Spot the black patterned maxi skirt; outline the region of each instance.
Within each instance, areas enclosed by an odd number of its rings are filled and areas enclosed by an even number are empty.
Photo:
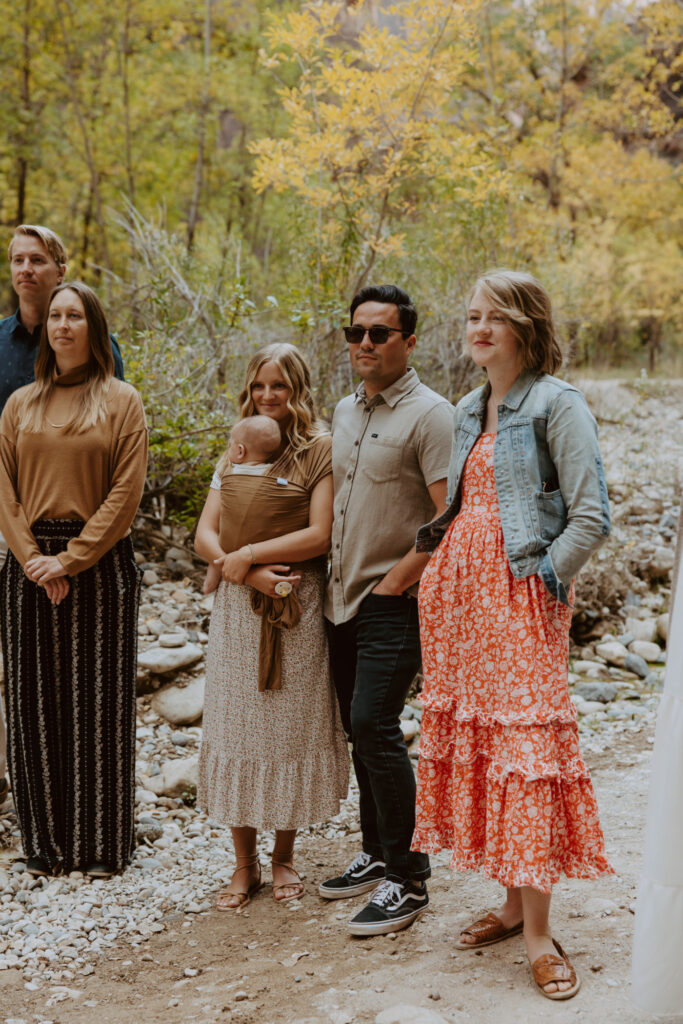
[[[30,581],[10,551],[0,577],[2,640],[5,675],[9,772],[26,857],[42,857],[54,869],[68,872],[100,861],[119,871],[129,862],[133,847],[137,619],[141,573],[134,561],[131,538],[126,536],[91,568],[70,579],[70,592],[60,605],[53,607],[43,588]],[[38,521],[32,528],[41,552],[56,556],[83,529],[83,521],[54,519]]]

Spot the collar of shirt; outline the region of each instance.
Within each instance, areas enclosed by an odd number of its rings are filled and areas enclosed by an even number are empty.
[[[14,337],[28,342],[33,345],[37,345],[39,341],[42,325],[38,325],[30,332],[21,321],[20,312],[19,308],[5,321],[7,333]]]
[[[392,408],[406,395],[412,391],[419,383],[418,375],[413,368],[409,367],[406,373],[391,385],[371,398],[367,396],[364,380],[359,384],[354,396],[354,402],[359,402],[366,406],[373,406],[378,404],[382,401]]]

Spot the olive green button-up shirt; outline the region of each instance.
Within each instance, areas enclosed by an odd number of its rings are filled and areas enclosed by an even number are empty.
[[[325,599],[325,616],[336,625],[355,616],[362,601],[384,575],[414,546],[416,531],[436,513],[427,487],[447,476],[453,429],[453,406],[444,398],[422,384],[411,367],[397,382],[368,400],[363,383],[337,405],[332,422],[332,454],[335,497],[331,555],[331,572]],[[417,584],[408,592],[417,594]]]

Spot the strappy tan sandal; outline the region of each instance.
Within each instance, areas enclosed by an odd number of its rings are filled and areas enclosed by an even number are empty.
[[[455,948],[463,950],[474,950],[503,941],[523,931],[523,921],[507,929],[503,923],[494,913],[490,912],[461,932],[461,934],[472,936],[476,941],[467,943],[460,940],[455,943]]]
[[[565,1000],[575,996],[581,987],[581,983],[569,959],[558,942],[553,939],[553,943],[559,955],[545,954],[537,958],[531,965],[534,980],[542,995],[551,1000]],[[570,988],[551,992],[545,991],[545,986],[552,982],[570,982]]]
[[[294,867],[292,861],[284,862],[272,858],[272,864],[285,868],[292,872],[297,878],[293,880],[277,884],[273,883],[273,898],[277,904],[300,898],[304,893],[304,884],[300,876]],[[277,895],[281,891],[289,888],[294,888],[298,891],[287,895]]]
[[[249,904],[253,895],[265,886],[261,878],[261,867],[258,859],[254,858],[247,863],[237,866],[233,874],[233,880],[239,871],[258,866],[258,880],[247,889],[243,891],[235,892],[227,888],[220,890],[216,897],[216,909],[220,911],[234,911],[239,912]]]

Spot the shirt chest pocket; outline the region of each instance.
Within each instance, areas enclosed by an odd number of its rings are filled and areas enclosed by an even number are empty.
[[[399,438],[384,436],[382,437],[370,437],[362,452],[362,466],[364,474],[375,483],[387,482],[396,479],[400,475],[404,442]]]

